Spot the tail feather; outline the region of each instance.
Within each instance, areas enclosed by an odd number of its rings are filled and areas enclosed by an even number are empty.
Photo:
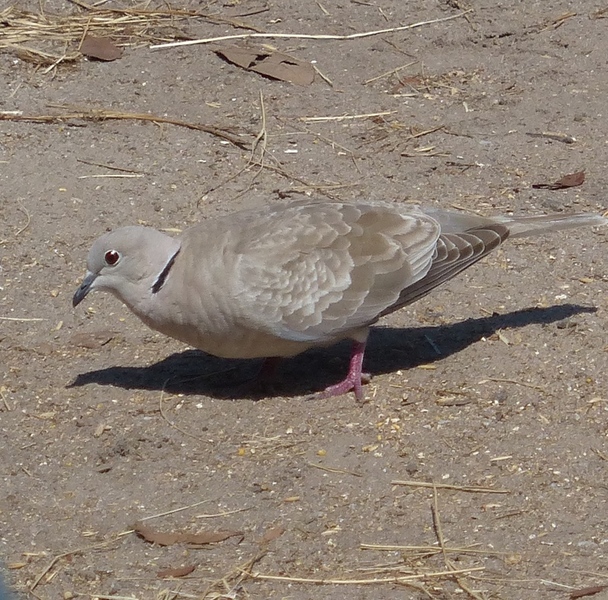
[[[557,213],[548,215],[534,216],[523,216],[519,217],[503,216],[489,217],[494,221],[504,224],[508,227],[511,238],[543,234],[547,232],[580,227],[585,226],[599,226],[608,224],[608,219],[600,215],[588,213],[563,214]]]
[[[461,233],[472,229],[485,227],[489,225],[499,223],[507,226],[511,237],[521,237],[542,234],[547,232],[586,226],[599,226],[608,224],[608,218],[599,214],[583,213],[575,213],[571,214],[557,213],[545,215],[527,216],[492,215],[487,217],[473,214],[442,209],[437,207],[425,207],[420,210],[438,221],[440,225],[442,233]]]

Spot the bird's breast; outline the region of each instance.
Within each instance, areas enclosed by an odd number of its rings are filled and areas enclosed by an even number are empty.
[[[224,295],[216,297],[211,287],[205,294],[194,293],[192,289],[183,291],[181,295],[170,294],[162,289],[156,296],[130,308],[148,327],[191,346],[218,357],[240,359],[276,356],[292,356],[311,348],[312,343],[284,339],[270,332],[260,330],[258,323],[251,323],[239,313],[237,305]]]

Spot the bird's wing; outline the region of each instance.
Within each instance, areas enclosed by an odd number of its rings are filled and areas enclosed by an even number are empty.
[[[395,204],[298,203],[252,216],[242,226],[233,250],[238,255],[237,282],[232,288],[238,297],[241,314],[251,323],[284,339],[321,343],[339,339],[346,332],[367,326],[377,320],[381,314],[398,301],[403,291],[426,276],[437,254],[436,244],[440,234],[440,228],[435,220],[416,210],[409,212],[396,205]]]
[[[403,289],[397,301],[382,312],[388,314],[419,299],[438,286],[454,277],[462,271],[478,261],[505,241],[509,235],[509,230],[506,225],[488,222],[486,225],[475,227],[460,233],[441,233],[436,245],[436,254],[430,268],[424,276],[412,285]]]

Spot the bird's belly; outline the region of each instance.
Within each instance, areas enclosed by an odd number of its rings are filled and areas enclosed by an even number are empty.
[[[150,327],[164,334],[217,357],[240,359],[271,357],[284,357],[293,356],[305,351],[316,344],[309,342],[302,342],[284,339],[261,331],[233,326],[219,331],[175,322],[169,324],[165,322],[166,326],[159,326],[159,322],[155,319],[149,319],[144,315],[140,315],[141,319]]]
[[[307,342],[301,342],[286,340],[272,335],[257,331],[242,330],[237,332],[233,331],[228,335],[204,334],[195,331],[191,331],[182,338],[183,341],[203,351],[218,357],[240,359],[270,357],[284,357],[293,356],[305,351],[315,344]]]
[[[244,331],[236,335],[224,336],[220,338],[203,336],[189,343],[208,353],[219,357],[240,359],[249,358],[276,357],[287,357],[296,355],[310,348],[313,344],[286,340],[270,335],[259,332],[248,332]]]

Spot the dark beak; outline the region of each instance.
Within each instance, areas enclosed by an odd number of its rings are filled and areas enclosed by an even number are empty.
[[[81,303],[84,298],[86,297],[90,290],[92,285],[97,277],[97,274],[88,272],[79,287],[76,291],[73,297],[72,303],[74,308]]]

